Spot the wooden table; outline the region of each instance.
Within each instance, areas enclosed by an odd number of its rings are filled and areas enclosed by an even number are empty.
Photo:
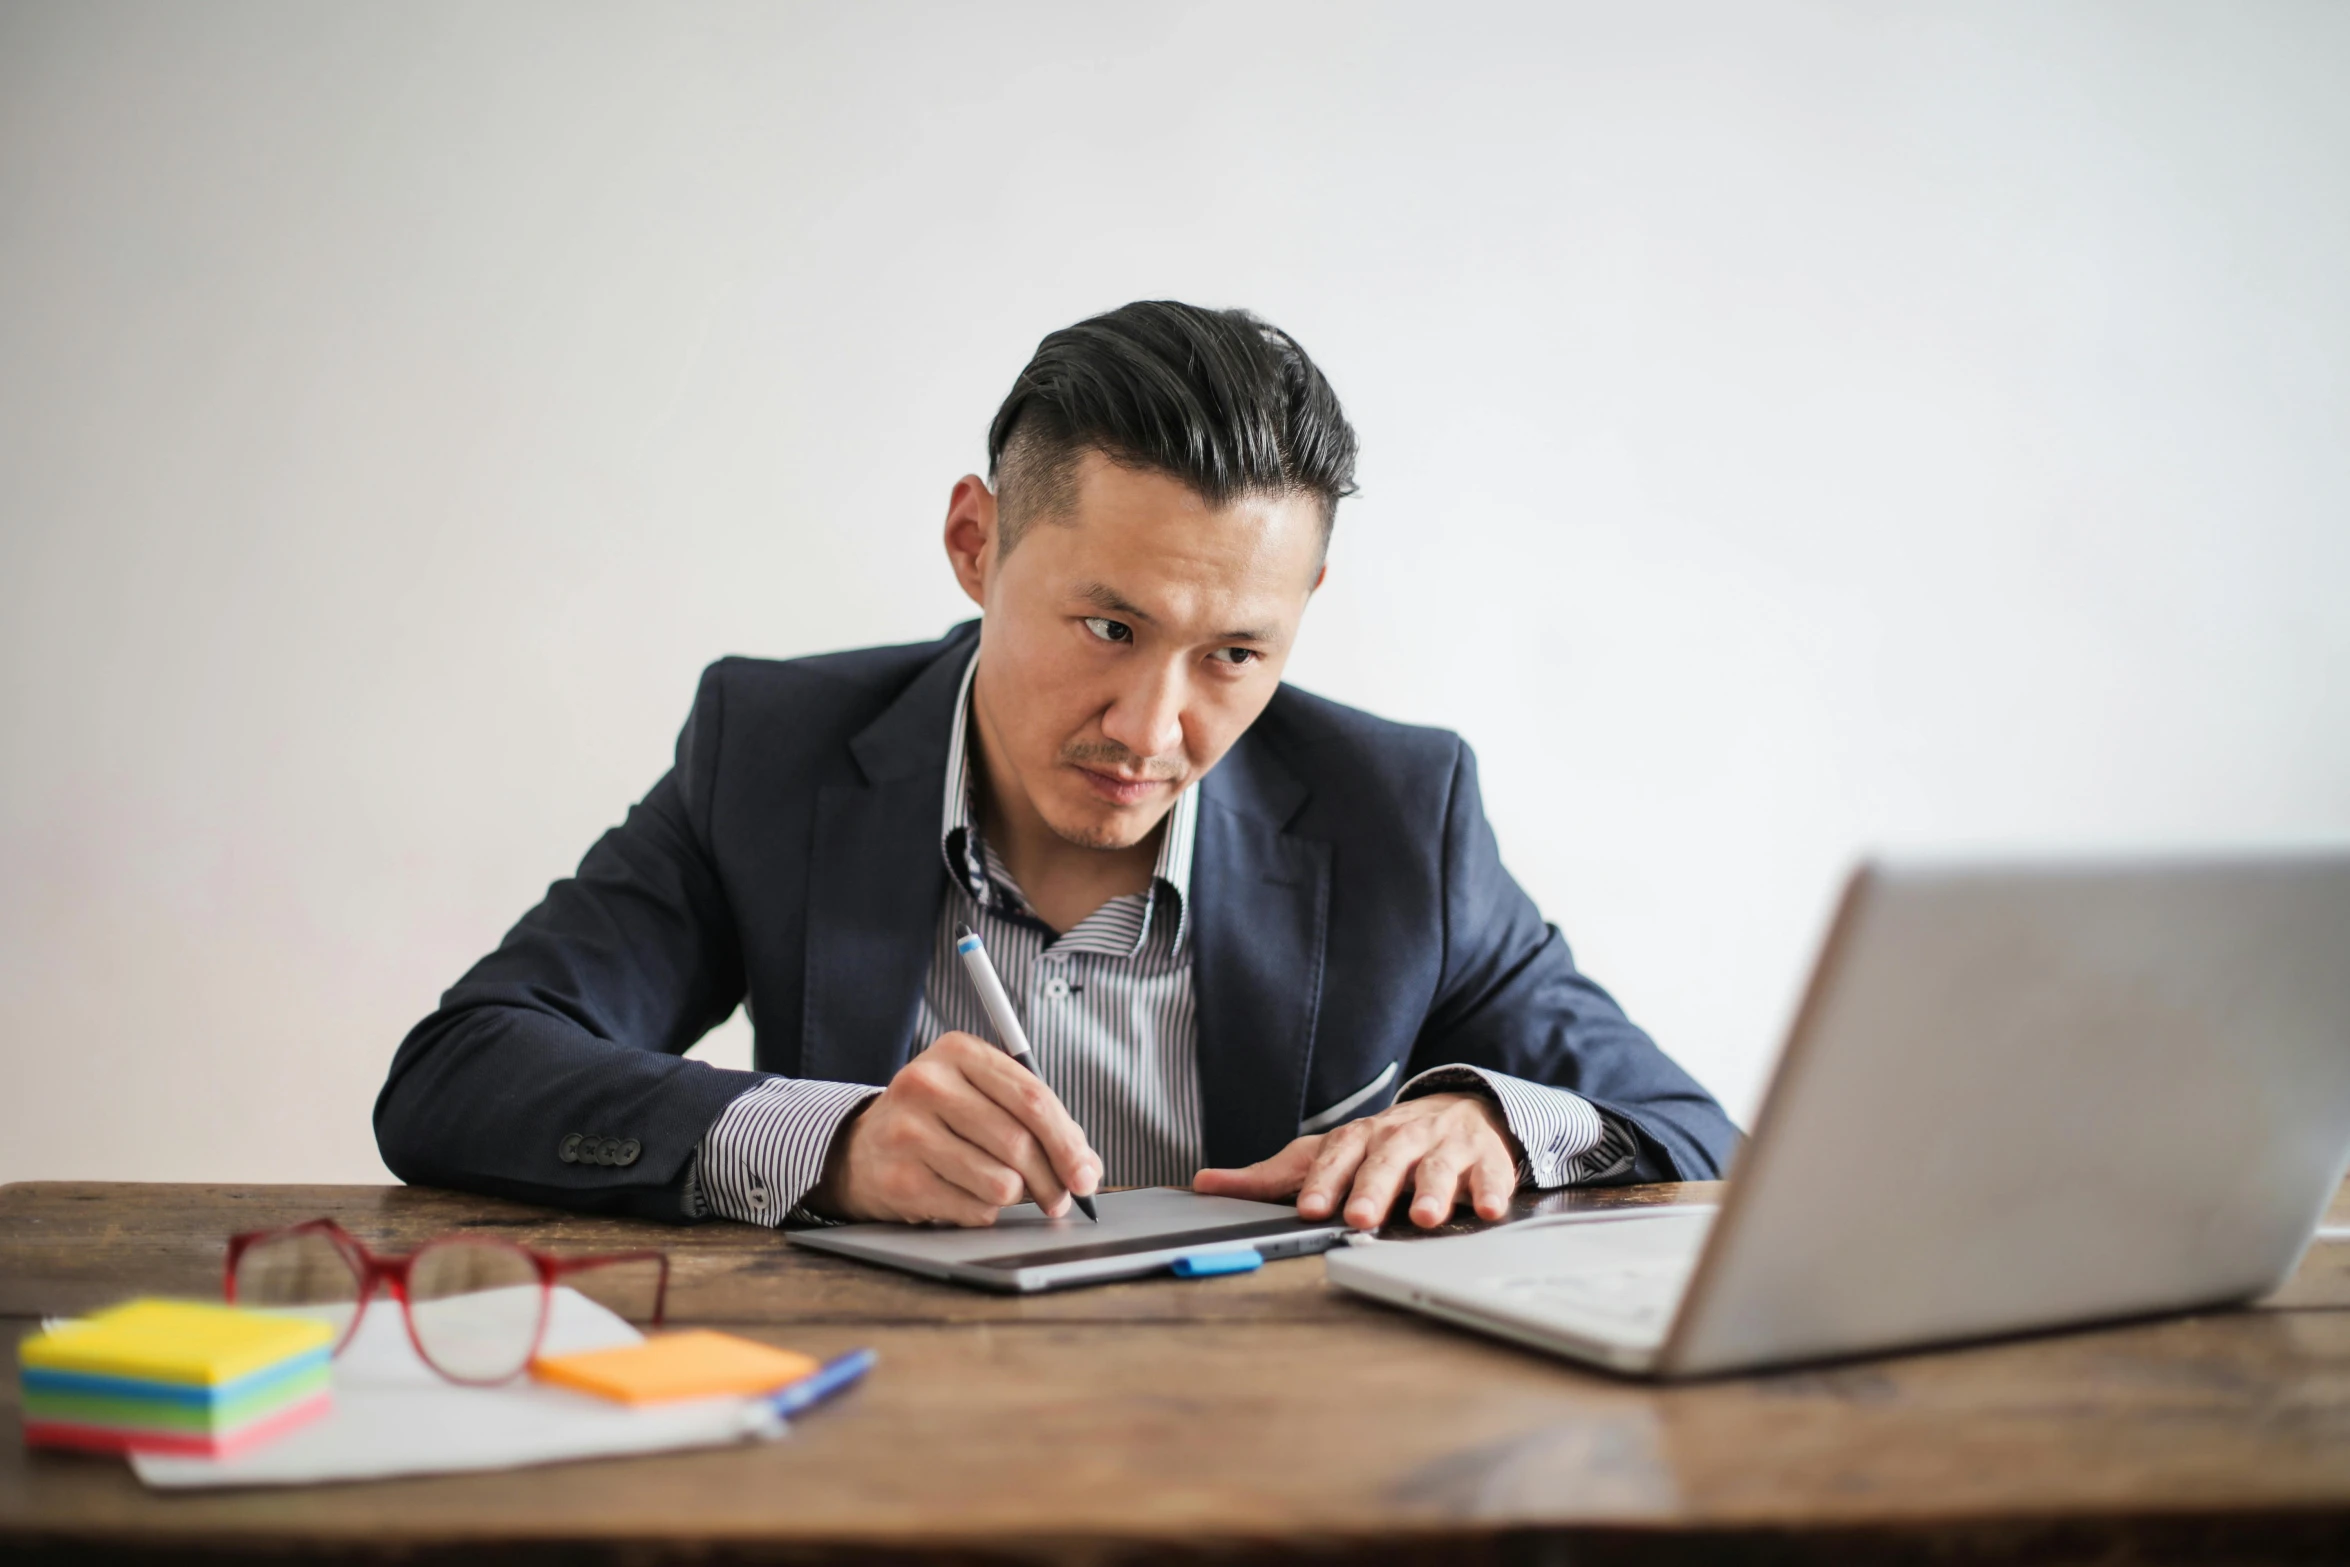
[[[225,1234],[330,1213],[371,1244],[399,1249],[452,1226],[488,1226],[555,1250],[662,1244],[674,1255],[673,1315],[824,1354],[872,1343],[884,1359],[866,1385],[777,1444],[525,1471],[268,1492],[152,1495],[117,1461],[25,1452],[12,1378],[0,1431],[0,1558],[26,1562],[142,1559],[717,1563],[850,1557],[1095,1562],[1345,1554],[1394,1562],[2350,1562],[2350,1244],[2320,1243],[2292,1284],[2258,1308],[1661,1390],[1616,1380],[1370,1304],[1326,1288],[1316,1258],[1211,1281],[1130,1283],[1032,1298],[989,1297],[787,1247],[769,1233],[722,1223],[683,1231],[416,1189],[33,1183],[0,1188],[0,1314],[14,1343],[44,1314],[81,1310],[135,1292],[215,1292]],[[1710,1188],[1652,1187],[1550,1198],[1552,1206],[1690,1202]]]

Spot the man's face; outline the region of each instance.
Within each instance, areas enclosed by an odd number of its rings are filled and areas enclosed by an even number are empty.
[[[985,612],[974,702],[998,796],[1018,792],[1055,834],[1072,844],[1099,849],[1130,848],[1152,833],[1183,788],[1206,773],[1259,715],[1277,687],[1306,604],[1321,578],[1322,532],[1319,501],[1310,496],[1248,496],[1217,508],[1166,474],[1124,468],[1091,451],[1081,456],[1070,515],[1032,519],[1007,558],[998,551],[994,499],[975,478],[957,486],[946,539],[960,579]]]

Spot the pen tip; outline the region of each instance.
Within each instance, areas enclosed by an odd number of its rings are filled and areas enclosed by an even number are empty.
[[[1083,1196],[1075,1196],[1074,1200],[1079,1209],[1092,1221],[1098,1224],[1099,1220],[1094,1201],[1091,1197]]]

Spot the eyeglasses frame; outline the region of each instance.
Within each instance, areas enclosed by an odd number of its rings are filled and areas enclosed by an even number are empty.
[[[399,1302],[404,1330],[421,1361],[446,1380],[466,1386],[498,1386],[519,1377],[537,1357],[548,1325],[553,1288],[567,1275],[630,1262],[654,1262],[658,1271],[650,1327],[659,1328],[664,1324],[670,1265],[666,1252],[650,1249],[565,1258],[555,1256],[501,1237],[454,1231],[434,1236],[408,1254],[396,1255],[373,1251],[330,1217],[230,1236],[224,1266],[224,1299],[236,1305],[236,1273],[241,1258],[257,1245],[306,1234],[322,1234],[336,1247],[359,1283],[354,1313],[329,1354],[338,1357],[349,1344],[380,1288]],[[412,1313],[408,1281],[416,1261],[435,1247],[458,1242],[500,1247],[527,1257],[537,1274],[540,1290],[539,1307],[529,1350],[516,1370],[495,1378],[460,1377],[435,1361],[418,1335]]]

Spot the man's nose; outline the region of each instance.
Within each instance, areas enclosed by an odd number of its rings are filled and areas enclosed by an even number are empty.
[[[1156,664],[1135,672],[1132,682],[1119,692],[1102,718],[1104,735],[1143,760],[1180,753],[1182,744],[1182,715],[1186,684],[1179,664]]]

